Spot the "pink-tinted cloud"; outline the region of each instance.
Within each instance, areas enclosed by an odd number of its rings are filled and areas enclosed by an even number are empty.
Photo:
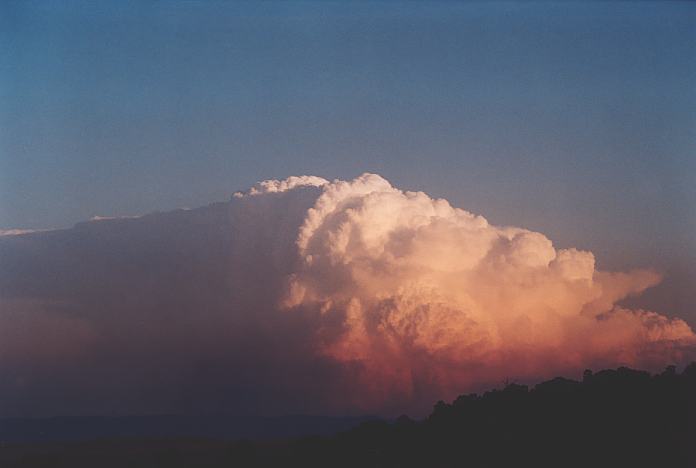
[[[576,375],[586,368],[625,365],[655,368],[694,357],[696,337],[685,322],[648,311],[627,309],[616,304],[660,282],[653,271],[598,272],[592,253],[573,249],[556,249],[545,235],[519,228],[490,225],[487,220],[420,192],[400,191],[378,175],[366,174],[349,182],[304,176],[263,182],[225,202],[202,208],[128,218],[102,219],[77,225],[72,229],[0,237],[0,368],[0,399],[9,403],[2,414],[219,411],[288,412],[373,412],[422,411],[436,400],[511,379],[533,379],[560,374]]]
[[[626,310],[615,303],[660,282],[659,274],[646,270],[617,273],[596,271],[593,253],[571,249],[556,250],[546,236],[520,228],[492,226],[483,218],[453,207],[445,200],[432,199],[424,193],[399,191],[378,175],[366,174],[350,182],[338,181],[323,186],[322,193],[303,221],[297,243],[301,259],[291,279],[285,306],[289,308],[313,308],[320,311],[319,351],[343,363],[359,364],[359,384],[371,389],[374,400],[358,393],[357,403],[376,404],[390,398],[413,399],[422,387],[439,387],[447,396],[484,382],[499,382],[507,378],[530,378],[560,373],[575,373],[585,367],[626,365],[653,367],[680,360],[696,341],[696,337],[684,321],[641,310]]]

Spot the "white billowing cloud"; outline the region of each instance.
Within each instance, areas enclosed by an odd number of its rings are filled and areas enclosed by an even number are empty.
[[[410,398],[423,386],[439,386],[447,394],[484,382],[499,382],[509,377],[536,377],[558,372],[576,372],[585,367],[627,365],[654,366],[681,359],[685,350],[696,343],[696,337],[684,321],[641,310],[632,311],[616,306],[617,301],[659,283],[659,274],[645,270],[617,273],[596,271],[593,253],[571,249],[556,250],[544,235],[520,228],[492,226],[484,219],[420,192],[400,191],[378,175],[366,174],[352,181],[337,181],[324,185],[315,205],[309,210],[298,235],[299,266],[291,278],[284,307],[314,308],[321,312],[319,351],[341,362],[358,364],[360,383],[375,388],[372,397],[378,400],[389,397]]]
[[[300,187],[305,187],[309,186],[318,187],[328,184],[328,180],[315,176],[292,176],[283,180],[274,179],[262,181],[256,184],[246,192],[235,192],[233,196],[236,198],[241,198],[245,196],[251,196],[269,193],[276,193],[285,192]]]
[[[157,412],[261,410],[267,413],[424,412],[436,399],[450,399],[463,392],[499,384],[506,379],[536,379],[560,375],[578,376],[583,369],[627,365],[652,369],[694,358],[696,337],[685,322],[650,311],[626,309],[620,301],[660,282],[659,275],[649,270],[607,272],[596,270],[593,253],[574,249],[556,249],[545,235],[520,228],[491,225],[486,219],[419,192],[401,191],[379,175],[365,174],[349,182],[308,176],[261,182],[226,202],[195,209],[82,223],[65,230],[0,236],[0,402],[0,415]]]

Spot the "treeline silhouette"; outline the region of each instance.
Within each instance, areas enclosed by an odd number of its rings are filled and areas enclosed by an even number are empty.
[[[88,467],[349,467],[696,467],[696,363],[692,363],[679,373],[673,365],[656,375],[623,367],[615,370],[585,371],[581,382],[558,377],[530,388],[515,383],[481,394],[462,395],[450,403],[438,402],[430,416],[420,422],[403,415],[394,421],[371,421],[331,437],[309,437],[278,441],[158,440],[107,440],[66,444],[11,445],[0,447],[0,466],[63,467],[79,468]]]

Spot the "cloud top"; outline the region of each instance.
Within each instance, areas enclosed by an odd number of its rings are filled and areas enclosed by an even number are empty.
[[[292,176],[282,180],[272,179],[259,182],[245,192],[235,192],[233,196],[237,198],[241,198],[245,196],[249,196],[260,195],[270,193],[282,193],[300,187],[320,187],[328,183],[328,180],[315,176]]]

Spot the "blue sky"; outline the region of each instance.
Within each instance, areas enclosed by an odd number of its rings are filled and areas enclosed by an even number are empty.
[[[510,3],[416,2],[2,2],[0,18],[0,229],[66,227],[95,215],[129,215],[209,204],[261,180],[303,174],[349,179],[365,171],[378,172],[400,188],[422,190],[502,224],[518,225],[543,232],[560,247],[574,246],[595,251],[601,268],[653,266],[667,273],[667,287],[653,299],[684,315],[696,305],[691,285],[696,279],[696,51],[696,5],[686,2]]]

